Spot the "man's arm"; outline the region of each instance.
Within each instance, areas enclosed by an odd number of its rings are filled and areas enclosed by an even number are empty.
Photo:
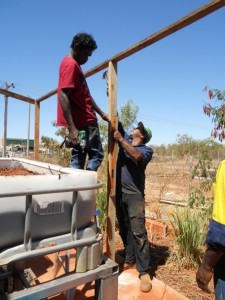
[[[213,276],[213,273],[217,268],[217,265],[225,253],[225,242],[224,237],[225,227],[224,222],[220,222],[223,220],[224,209],[225,191],[224,177],[225,179],[225,166],[224,161],[219,165],[216,176],[216,181],[213,186],[214,192],[212,219],[210,221],[208,231],[206,238],[206,242],[207,248],[204,255],[202,262],[197,271],[196,276],[196,280],[199,287],[200,288],[205,291],[210,292],[208,285]],[[219,216],[219,220],[214,220],[214,216]],[[218,268],[220,268],[219,264]]]
[[[71,91],[71,89],[64,89],[60,90],[60,95],[59,99],[60,103],[63,113],[65,119],[68,125],[69,134],[69,138],[70,140],[73,144],[77,144],[77,140],[79,132],[75,126],[73,120],[71,111],[71,107],[69,98]]]
[[[109,122],[108,115],[103,112],[96,103],[93,98],[92,96],[92,104],[95,111],[100,115],[102,119],[108,122]]]
[[[133,146],[127,142],[119,131],[115,131],[114,133],[114,137],[116,141],[120,143],[120,145],[126,152],[130,157],[137,161],[139,161],[143,159],[143,154],[139,151]]]
[[[198,287],[207,292],[210,293],[210,289],[209,289],[208,285],[211,280],[213,276],[213,270],[217,263],[224,254],[225,252],[220,250],[214,249],[210,247],[209,246],[205,252],[203,260],[197,271],[196,276],[196,280]]]

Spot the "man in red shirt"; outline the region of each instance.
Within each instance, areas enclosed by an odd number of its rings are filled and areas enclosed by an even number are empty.
[[[71,161],[71,167],[80,169],[84,169],[85,165],[86,157],[88,154],[88,161],[86,167],[87,170],[97,171],[103,159],[103,151],[97,119],[96,112],[101,116],[103,120],[108,121],[108,117],[98,106],[91,95],[81,67],[81,65],[86,63],[93,52],[98,47],[92,35],[85,33],[78,33],[73,39],[70,52],[61,62],[59,70],[58,95],[57,116],[57,125],[67,127],[69,132],[69,139],[73,145]],[[86,147],[80,145],[78,138],[80,130],[84,135]]]

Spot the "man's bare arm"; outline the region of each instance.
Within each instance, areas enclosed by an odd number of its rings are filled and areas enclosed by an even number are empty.
[[[203,260],[197,271],[196,275],[196,279],[198,287],[207,292],[210,292],[210,290],[208,286],[213,276],[213,270],[215,266],[223,255],[224,255],[224,251],[217,251],[209,247],[208,247],[204,255]]]
[[[143,159],[143,154],[139,151],[135,147],[130,144],[124,139],[122,135],[119,131],[115,131],[114,133],[114,137],[116,141],[120,143],[121,147],[125,150],[130,157],[137,161],[139,161]]]
[[[92,96],[92,104],[95,111],[100,115],[102,119],[108,122],[109,122],[108,115],[103,112],[96,103],[94,99],[93,98]]]
[[[63,113],[65,119],[68,125],[69,134],[69,138],[74,145],[75,143],[76,145],[79,132],[75,126],[73,120],[71,110],[71,106],[69,97],[71,92],[71,89],[63,89],[60,91],[60,95],[59,99],[60,103]]]

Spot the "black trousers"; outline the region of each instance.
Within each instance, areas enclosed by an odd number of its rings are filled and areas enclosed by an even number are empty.
[[[116,197],[116,209],[117,217],[119,224],[119,232],[123,242],[125,251],[125,263],[136,263],[136,267],[138,272],[142,275],[148,273],[150,262],[150,250],[145,223],[145,206],[144,199],[141,193],[128,194],[123,192],[117,192]]]

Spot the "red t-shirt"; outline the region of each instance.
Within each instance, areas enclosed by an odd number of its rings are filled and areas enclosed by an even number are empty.
[[[65,57],[62,61],[60,65],[59,72],[58,93],[57,114],[57,126],[66,126],[67,128],[67,123],[63,115],[63,112],[59,100],[59,94],[61,89],[66,88],[71,88],[72,90],[70,96],[71,101],[72,101],[71,105],[72,113],[73,120],[76,127],[84,127],[92,123],[97,120],[96,114],[93,108],[92,104],[92,100],[88,86],[81,68],[79,64],[71,57]]]

